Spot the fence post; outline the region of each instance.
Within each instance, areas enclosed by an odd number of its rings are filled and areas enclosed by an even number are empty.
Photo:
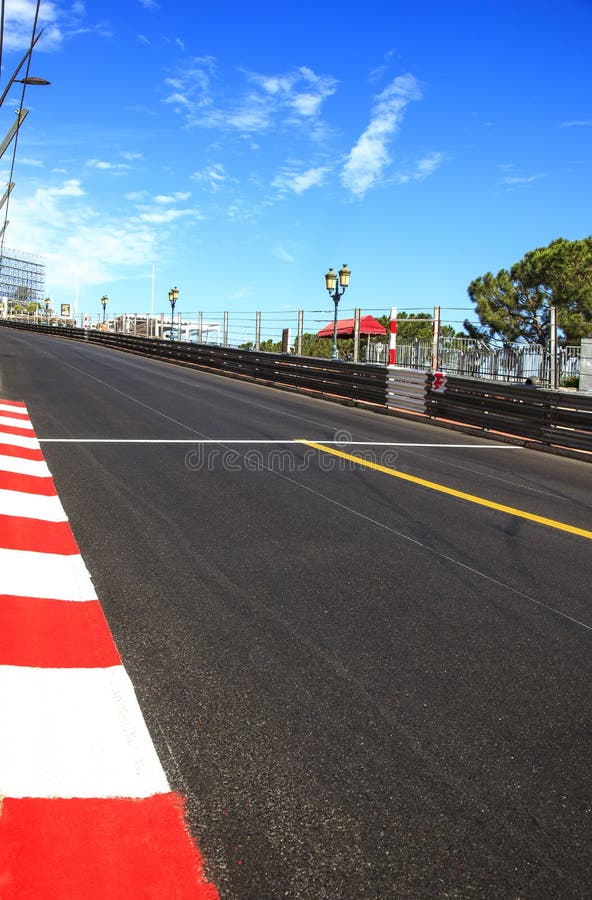
[[[304,320],[304,311],[299,309],[298,314],[298,329],[297,334],[296,353],[298,356],[302,356],[303,330]]]
[[[354,336],[353,357],[353,361],[358,364],[359,360],[360,340],[360,308],[354,308]]]
[[[390,314],[389,354],[388,365],[392,366],[396,365],[397,357],[397,316],[398,312],[396,307],[391,307]]]
[[[159,326],[160,324],[159,338],[162,339],[164,338],[164,314],[165,313],[161,312],[160,317],[160,321]]]
[[[229,316],[228,311],[224,311],[223,318],[223,346],[228,347],[229,323]]]
[[[203,341],[203,313],[201,310],[198,314],[198,329],[197,342],[201,344]]]
[[[557,390],[558,386],[557,348],[557,311],[555,306],[551,306],[550,309],[550,390]]]
[[[256,313],[255,340],[255,350],[260,351],[261,335],[261,311],[257,312]]]
[[[440,366],[439,358],[440,330],[440,306],[434,307],[433,326],[432,351],[432,370],[437,371]]]

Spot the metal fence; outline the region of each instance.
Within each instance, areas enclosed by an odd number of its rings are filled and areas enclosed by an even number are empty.
[[[454,337],[441,339],[438,344],[438,356],[437,367],[452,375],[487,379],[496,381],[523,382],[527,377],[543,385],[549,384],[550,376],[551,356],[547,349],[538,345],[512,343],[499,347],[493,347],[475,339]],[[427,370],[432,367],[433,341],[417,340],[408,344],[397,344],[397,365],[402,367]],[[580,369],[580,346],[562,346],[557,353],[557,360],[560,383],[564,384],[579,377]],[[367,361],[386,364],[388,360],[388,346],[384,344],[373,344],[368,347]]]

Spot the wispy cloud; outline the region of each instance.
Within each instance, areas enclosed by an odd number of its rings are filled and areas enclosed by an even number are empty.
[[[170,195],[159,195],[155,196],[154,201],[158,204],[165,205],[187,200],[191,196],[191,192],[176,192]]]
[[[140,6],[146,9],[151,10],[157,10],[160,8],[158,3],[154,0],[138,0]]]
[[[225,170],[223,164],[219,163],[215,163],[207,166],[191,175],[191,178],[199,182],[211,193],[216,193],[222,189],[224,185],[235,179],[230,179]]]
[[[104,34],[104,26],[83,27],[85,8],[82,2],[63,4],[48,0],[40,5],[38,29],[44,28],[43,35],[36,47],[36,52],[60,49],[65,39],[92,30]],[[3,46],[6,51],[25,50],[30,46],[36,3],[32,0],[12,0],[6,6],[6,16],[4,25]]]
[[[336,91],[337,82],[330,76],[318,75],[308,67],[301,67],[281,75],[263,75],[248,71],[241,73],[246,82],[240,96],[225,102],[219,98],[223,93],[219,88],[217,67],[214,59],[208,57],[191,61],[188,66],[165,82],[170,91],[165,101],[176,108],[179,113],[185,116],[188,125],[215,128],[225,131],[232,130],[248,135],[266,132],[277,126],[307,125],[312,129],[311,134],[314,138],[324,100]]]
[[[399,184],[406,184],[410,182],[422,181],[431,176],[442,164],[444,157],[442,153],[438,152],[434,152],[418,161],[410,170],[397,173],[394,177],[394,181]]]
[[[342,184],[357,197],[363,197],[369,189],[378,183],[391,161],[389,145],[403,117],[405,109],[411,101],[421,99],[422,95],[419,84],[413,75],[408,74],[398,77],[377,97],[370,122],[350,152],[341,174]]]
[[[111,162],[92,158],[86,161],[86,167],[93,168],[100,170],[113,170],[115,171],[128,170],[132,167],[126,163]]]
[[[44,166],[43,161],[35,159],[24,157],[20,157],[17,164],[37,168],[43,168]]]
[[[275,256],[282,261],[286,262],[291,263],[295,261],[293,256],[282,246],[278,244],[275,247],[273,251],[274,256]]]
[[[586,119],[582,120],[575,120],[563,122],[561,125],[562,128],[581,127],[592,127],[592,119]]]
[[[525,187],[541,179],[547,177],[546,173],[538,173],[530,175],[524,175],[519,172],[518,167],[516,163],[507,163],[498,165],[498,169],[504,174],[499,183],[505,186],[509,189]]]
[[[300,173],[287,169],[275,177],[272,186],[278,188],[282,194],[289,191],[299,195],[303,193],[312,187],[322,185],[326,174],[331,170],[326,166],[312,168]]]

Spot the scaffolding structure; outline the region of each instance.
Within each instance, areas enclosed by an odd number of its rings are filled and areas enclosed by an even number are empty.
[[[45,267],[44,258],[30,253],[4,248],[0,255],[0,297],[9,312],[17,304],[25,305],[32,303],[42,303],[45,296]]]

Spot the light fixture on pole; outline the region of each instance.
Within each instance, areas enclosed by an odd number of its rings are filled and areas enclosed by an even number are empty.
[[[340,300],[349,284],[349,280],[351,272],[344,263],[342,267],[337,274],[331,267],[325,276],[326,287],[329,294],[334,303],[333,343],[332,352],[332,360],[338,360],[337,339],[337,323],[338,305]]]
[[[174,316],[174,312],[176,303],[179,296],[179,291],[176,286],[170,290],[168,295],[171,306],[171,326],[170,339],[173,340]]]
[[[106,318],[106,309],[108,302],[108,297],[104,294],[100,302],[101,302],[103,309],[103,325],[105,324]]]

